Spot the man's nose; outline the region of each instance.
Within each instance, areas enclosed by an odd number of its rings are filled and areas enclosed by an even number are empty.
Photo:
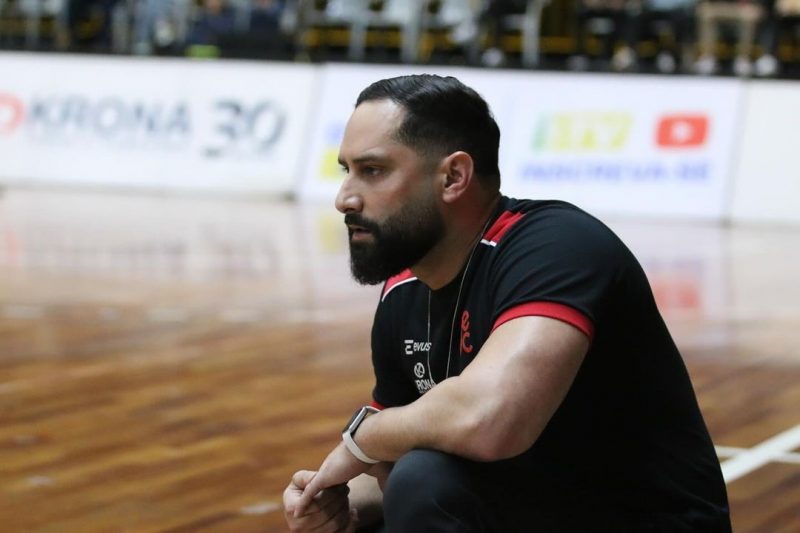
[[[356,191],[350,178],[346,177],[341,186],[337,194],[335,202],[336,209],[342,213],[362,212],[363,207],[363,200],[360,194]]]

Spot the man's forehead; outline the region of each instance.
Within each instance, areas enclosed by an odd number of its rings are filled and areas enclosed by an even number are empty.
[[[389,100],[377,100],[364,102],[355,108],[349,119],[345,129],[345,135],[350,134],[365,134],[373,136],[380,135],[391,136],[401,124],[404,116],[404,111],[401,106]]]
[[[360,157],[366,154],[385,155],[390,145],[397,144],[394,134],[403,119],[404,111],[401,106],[389,100],[365,101],[357,107],[352,114],[346,126],[342,143],[340,147],[340,154],[343,158]]]
[[[402,117],[404,113],[404,108],[399,104],[388,98],[386,99],[381,99],[364,101],[355,108],[351,116],[351,121],[357,117],[361,120],[392,121],[399,121]]]

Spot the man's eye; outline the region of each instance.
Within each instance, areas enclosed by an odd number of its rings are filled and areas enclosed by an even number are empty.
[[[379,175],[382,169],[378,167],[368,166],[363,168],[363,173],[368,176],[375,176]]]

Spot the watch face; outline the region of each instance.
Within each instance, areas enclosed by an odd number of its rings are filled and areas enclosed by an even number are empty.
[[[362,421],[371,413],[376,413],[380,411],[374,407],[368,406],[364,406],[356,411],[341,432],[348,432],[354,434],[356,430]]]
[[[359,408],[361,409],[356,410],[349,421],[344,427],[342,431],[343,433],[352,431],[353,426],[357,425],[358,420],[364,415],[364,408]]]

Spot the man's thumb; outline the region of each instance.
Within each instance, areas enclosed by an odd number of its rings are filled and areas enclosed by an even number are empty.
[[[300,489],[304,489],[311,481],[315,476],[317,472],[315,471],[302,470],[295,473],[292,478],[292,484]]]

